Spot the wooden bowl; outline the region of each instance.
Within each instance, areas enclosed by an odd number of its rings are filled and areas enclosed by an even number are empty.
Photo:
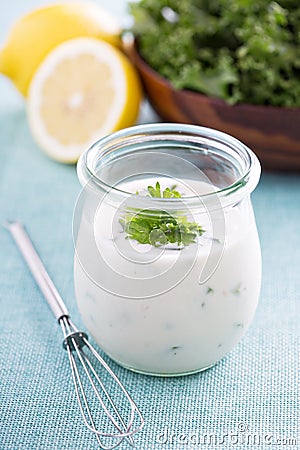
[[[169,81],[161,76],[144,61],[138,52],[136,45],[132,43],[126,50],[130,58],[135,65],[139,73],[149,100],[154,109],[164,121],[194,124],[217,129],[227,133],[237,138],[251,148],[257,154],[264,168],[279,170],[300,170],[300,108],[290,108],[253,105],[249,104],[229,105],[222,100],[195,92],[187,90],[180,90],[173,88]]]

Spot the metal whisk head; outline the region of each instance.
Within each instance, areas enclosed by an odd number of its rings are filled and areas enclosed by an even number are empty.
[[[75,389],[81,413],[87,427],[94,433],[101,448],[107,450],[116,448],[125,438],[130,445],[134,446],[132,435],[140,431],[144,424],[144,420],[140,411],[120,381],[104,360],[88,341],[87,335],[83,332],[78,330],[68,316],[63,316],[59,322],[63,331],[64,337],[63,344],[68,353]],[[92,411],[90,395],[90,389],[91,387],[106,416],[106,420],[101,416],[102,427],[105,431],[97,429],[96,418]],[[118,398],[118,408],[105,386],[103,380],[108,377],[113,379],[114,383],[114,388],[118,387],[119,393],[123,395],[123,402]],[[102,369],[101,378],[96,372],[92,362],[91,357],[100,363]],[[113,440],[113,444],[107,444],[104,438]],[[127,415],[126,420],[123,414]]]
[[[64,336],[63,344],[68,353],[75,389],[82,416],[86,425],[95,435],[100,447],[105,450],[115,449],[125,439],[131,446],[135,445],[132,436],[144,426],[144,420],[140,411],[121,382],[104,360],[97,352],[88,341],[87,335],[83,332],[78,330],[71,320],[67,309],[61,297],[53,283],[22,224],[14,221],[8,222],[4,225],[10,232],[29,267],[31,272],[62,329]],[[101,374],[97,374],[93,364],[93,360],[100,365]],[[108,390],[108,386],[112,386],[111,390],[114,394],[115,402]],[[103,413],[99,413],[99,402]]]

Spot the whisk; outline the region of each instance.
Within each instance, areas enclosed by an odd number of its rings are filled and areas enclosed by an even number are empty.
[[[60,295],[55,287],[35,249],[22,223],[12,221],[5,224],[13,237],[31,272],[61,327],[64,335],[63,346],[67,351],[71,368],[71,372],[80,409],[85,425],[94,433],[100,447],[105,450],[110,450],[119,446],[124,439],[132,446],[134,446],[133,435],[142,429],[144,422],[142,414],[121,382],[104,360],[89,342],[86,333],[78,330],[71,320],[67,309]],[[118,395],[119,406],[117,406],[102,379],[114,380],[114,387],[122,396]],[[95,397],[91,398],[93,391],[100,404],[104,413],[99,418],[92,409],[95,404]],[[102,370],[101,378],[97,373],[92,362],[93,358],[100,363]],[[108,428],[104,431],[97,429],[95,423],[100,420],[103,428]],[[93,388],[88,391],[88,386]]]

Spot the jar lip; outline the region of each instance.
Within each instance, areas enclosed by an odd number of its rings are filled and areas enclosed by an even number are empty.
[[[184,200],[192,205],[195,201],[199,202],[199,198],[205,200],[217,196],[226,200],[225,203],[231,203],[236,201],[236,197],[243,197],[253,191],[258,183],[261,171],[260,163],[253,151],[240,141],[229,134],[213,129],[196,125],[176,123],[153,123],[138,125],[115,132],[102,138],[97,141],[82,154],[77,164],[77,170],[79,179],[83,187],[88,185],[94,189],[101,188],[107,191],[112,191],[123,197],[128,197],[133,194],[123,190],[113,185],[108,184],[100,178],[95,169],[95,162],[98,161],[106,155],[105,148],[111,151],[117,150],[123,140],[127,138],[136,138],[140,139],[147,136],[147,140],[151,141],[151,137],[163,134],[171,136],[181,137],[184,141],[188,136],[196,138],[199,137],[221,143],[227,147],[232,148],[242,157],[244,163],[243,174],[231,184],[222,188],[218,188],[212,192],[191,196],[185,196]],[[171,205],[182,204],[182,198],[175,198],[169,199],[152,197],[148,199],[153,203],[166,206]]]

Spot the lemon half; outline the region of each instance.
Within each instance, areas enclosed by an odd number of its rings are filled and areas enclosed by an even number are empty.
[[[98,38],[117,46],[121,45],[120,37],[121,29],[117,20],[108,12],[96,4],[88,1],[74,2],[67,2],[54,4],[36,9],[19,19],[11,29],[4,46],[0,53],[0,72],[9,77],[22,94],[26,97],[30,82],[37,68],[47,54],[56,46],[69,39],[80,37],[91,37]]]
[[[93,38],[77,38],[65,42],[54,49],[44,60],[36,72],[30,85],[27,106],[29,125],[33,136],[40,147],[51,157],[61,162],[70,163],[76,162],[83,151],[90,145],[101,137],[119,129],[133,125],[137,119],[142,93],[140,82],[135,70],[129,61],[119,50],[107,43]]]

